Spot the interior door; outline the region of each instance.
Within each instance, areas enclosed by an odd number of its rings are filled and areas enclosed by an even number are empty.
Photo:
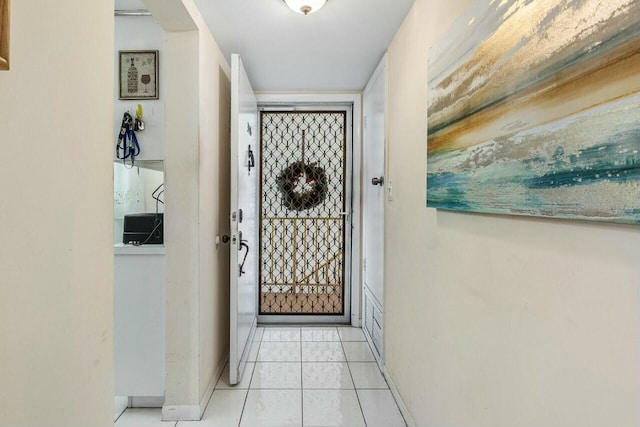
[[[384,208],[385,188],[387,184],[384,174],[385,170],[385,134],[386,85],[385,58],[383,58],[364,91],[364,109],[365,121],[364,125],[363,164],[363,260],[364,290],[363,324],[365,332],[377,351],[378,362],[382,363],[383,342],[384,284]]]
[[[259,135],[257,101],[239,54],[232,56],[231,101],[231,184],[230,219],[231,241],[230,270],[230,384],[240,383],[257,323],[258,255],[258,223],[259,153]]]

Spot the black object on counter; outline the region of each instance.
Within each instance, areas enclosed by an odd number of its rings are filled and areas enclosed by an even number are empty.
[[[145,244],[163,244],[163,213],[140,213],[138,214],[130,214],[124,216],[123,243],[128,244],[140,245]]]

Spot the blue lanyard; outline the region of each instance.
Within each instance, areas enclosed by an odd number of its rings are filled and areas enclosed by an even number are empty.
[[[125,113],[125,118],[118,138],[118,142],[116,152],[117,159],[122,159],[124,165],[126,166],[126,159],[131,158],[131,167],[134,167],[135,159],[140,153],[140,146],[134,131],[130,126],[130,122],[127,118],[128,113]],[[129,119],[132,117],[129,114]]]

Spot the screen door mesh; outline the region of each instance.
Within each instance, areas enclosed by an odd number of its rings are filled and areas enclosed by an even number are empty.
[[[284,112],[266,111],[261,113],[261,229],[260,314],[325,314],[338,315],[344,313],[344,259],[345,237],[346,112]]]

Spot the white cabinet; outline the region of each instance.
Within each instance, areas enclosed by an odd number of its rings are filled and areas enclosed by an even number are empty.
[[[365,286],[363,297],[363,311],[364,325],[363,329],[368,340],[372,346],[373,352],[376,359],[382,370],[383,366],[384,343],[383,341],[384,321],[382,307],[381,305],[369,288]]]
[[[164,397],[165,359],[165,262],[164,247],[160,245],[146,245],[137,247],[121,245],[116,245],[115,250],[114,327],[114,383],[116,396]]]

